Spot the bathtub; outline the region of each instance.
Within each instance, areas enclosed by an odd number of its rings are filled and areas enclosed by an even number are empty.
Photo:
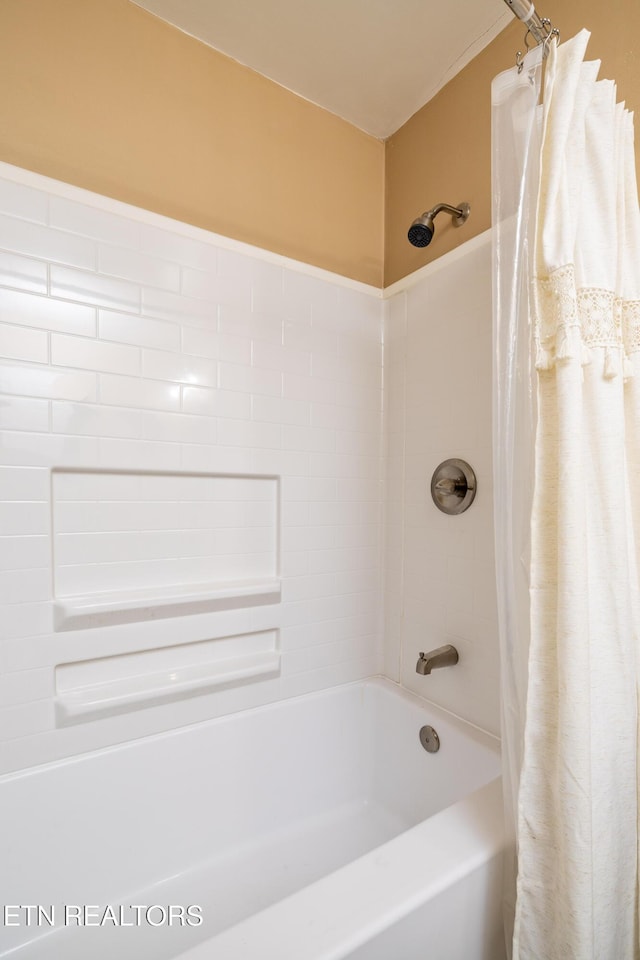
[[[229,716],[0,778],[0,805],[3,825],[0,856],[0,902],[10,908],[0,929],[0,957],[27,960],[228,960],[500,960],[504,957],[500,901],[503,837],[498,741],[388,681],[375,678]],[[419,728],[427,722],[436,728],[442,745],[438,753],[426,753],[419,740]]]

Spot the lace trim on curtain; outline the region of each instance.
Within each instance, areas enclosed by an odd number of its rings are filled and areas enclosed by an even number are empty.
[[[622,373],[625,378],[634,375],[628,356],[640,350],[640,300],[623,300],[609,290],[592,287],[576,288],[574,266],[570,264],[559,268],[546,278],[537,278],[532,281],[532,297],[534,332],[536,348],[536,369],[550,370],[558,361],[579,360],[584,366],[591,361],[590,347],[605,347],[604,376],[609,379]]]

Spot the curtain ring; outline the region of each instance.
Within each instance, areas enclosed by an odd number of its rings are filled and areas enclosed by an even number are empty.
[[[560,41],[560,32],[558,28],[554,28],[552,27],[543,42],[544,44],[544,55],[546,58],[548,51],[551,42],[554,38],[558,44]],[[549,24],[550,27],[550,21]]]
[[[518,74],[521,74],[524,66],[524,62],[526,55],[534,47],[529,45],[528,38],[531,32],[528,28],[524,38],[525,52],[523,55],[522,51],[517,51],[516,56],[516,65]]]
[[[560,38],[560,32],[558,28],[553,27],[551,20],[548,18],[542,18],[541,21],[547,32],[546,36],[543,41],[543,57],[546,58],[551,40],[555,38],[559,44]]]
[[[543,58],[547,58],[550,43],[555,38],[558,43],[560,39],[560,31],[553,26],[549,18],[541,18],[541,23],[547,33],[540,42],[543,48]],[[530,34],[533,37],[530,27],[528,27],[525,34],[524,39],[525,52],[517,51],[516,56],[516,65],[518,74],[521,74],[526,56],[533,48],[539,44],[536,40],[530,47],[529,38]]]

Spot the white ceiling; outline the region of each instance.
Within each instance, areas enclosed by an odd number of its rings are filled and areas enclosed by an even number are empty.
[[[502,0],[132,0],[140,6],[245,65],[345,119],[378,138],[385,138],[394,132],[503,29],[513,17]]]

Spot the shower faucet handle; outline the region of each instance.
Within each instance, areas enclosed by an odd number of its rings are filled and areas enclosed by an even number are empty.
[[[443,493],[457,496],[461,498],[466,494],[468,487],[467,483],[465,479],[441,478],[434,485],[434,489]]]

